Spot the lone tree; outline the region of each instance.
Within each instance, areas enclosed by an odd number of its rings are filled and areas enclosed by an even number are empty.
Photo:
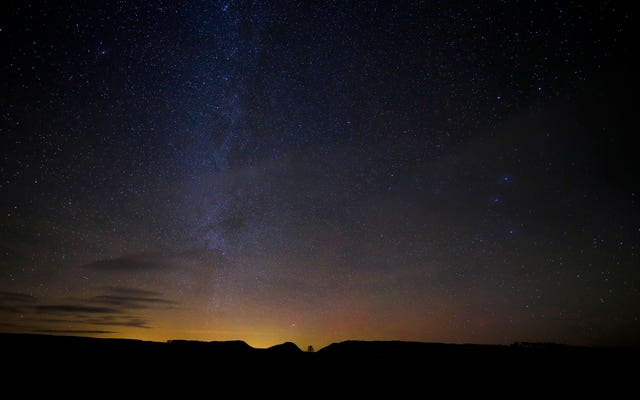
[[[307,352],[311,353],[315,351],[314,350],[313,346],[309,345],[307,349]]]

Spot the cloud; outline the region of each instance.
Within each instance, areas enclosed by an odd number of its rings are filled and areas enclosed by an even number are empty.
[[[152,327],[148,325],[148,321],[135,316],[126,317],[117,319],[106,318],[96,319],[88,319],[82,322],[94,325],[113,326],[122,326],[149,329]]]
[[[59,314],[62,313],[102,313],[106,314],[111,313],[117,313],[121,311],[115,308],[103,307],[98,307],[77,305],[65,304],[60,304],[56,305],[38,305],[33,308],[39,312]]]
[[[160,253],[141,253],[103,260],[98,260],[88,264],[83,265],[83,268],[92,269],[102,271],[130,271],[153,270],[157,270],[167,268],[172,266],[172,260]]]
[[[110,286],[105,288],[106,291],[112,293],[127,296],[138,296],[159,297],[163,295],[158,292],[141,289],[135,288],[124,287],[116,286]]]
[[[130,309],[153,308],[173,306],[179,305],[174,301],[164,298],[162,293],[142,289],[123,287],[106,287],[105,294],[95,296],[89,299],[92,303],[97,303],[106,305],[120,309],[124,311]]]
[[[8,322],[0,321],[0,327],[19,328],[23,327],[22,326],[18,324]]]
[[[104,330],[67,330],[47,329],[35,329],[31,331],[35,333],[69,334],[113,334],[119,332]]]
[[[99,295],[101,296],[96,296],[91,299],[92,302],[118,307],[136,309],[145,308],[149,308],[152,306],[173,306],[178,304],[172,301],[156,297],[121,296],[111,295]]]
[[[0,304],[0,312],[8,313],[17,314],[23,313],[23,308],[14,306]]]
[[[25,293],[15,292],[4,291],[0,291],[0,302],[5,303],[5,302],[20,303],[32,303],[36,301],[36,297]]]
[[[63,319],[59,318],[37,319],[34,321],[55,324],[86,324],[102,326],[122,326],[149,329],[152,327],[148,325],[148,321],[136,316],[114,316],[110,315],[86,316],[81,315],[74,318]]]
[[[204,247],[196,247],[180,251],[172,252],[149,252],[124,255],[120,257],[95,261],[81,266],[80,267],[96,271],[121,272],[157,271],[194,266],[198,266],[215,267],[225,265],[225,259],[219,250],[211,250]],[[135,294],[149,295],[149,293],[140,293],[137,288]],[[116,287],[116,290],[124,289]]]
[[[4,291],[0,291],[0,312],[16,314],[20,314],[25,313],[28,308],[33,304],[37,302],[37,298],[31,295],[25,293]]]
[[[121,326],[145,329],[152,329],[148,320],[137,315],[134,311],[142,309],[159,309],[178,306],[178,302],[165,298],[162,293],[143,289],[115,286],[103,288],[102,293],[89,298],[70,300],[58,303],[43,304],[35,297],[24,293],[12,292],[0,292],[0,312],[4,313],[4,327],[16,327],[42,333],[66,333],[89,334],[114,333],[114,331],[98,329],[57,329],[62,324],[76,324],[78,328],[105,327],[116,327]]]

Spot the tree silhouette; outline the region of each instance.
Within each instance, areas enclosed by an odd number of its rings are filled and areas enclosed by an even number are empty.
[[[307,349],[307,352],[311,353],[315,351],[314,350],[313,346],[309,345]]]

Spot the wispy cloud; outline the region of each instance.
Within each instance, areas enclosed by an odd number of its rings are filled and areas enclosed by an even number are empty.
[[[220,251],[208,249],[203,247],[197,247],[176,252],[149,252],[130,254],[108,259],[99,260],[80,266],[84,268],[96,271],[123,272],[134,272],[154,270],[162,270],[192,266],[199,266],[213,268],[219,267],[226,264],[225,258]]]
[[[34,307],[35,310],[39,312],[59,314],[62,313],[116,313],[122,311],[115,308],[103,307],[98,307],[77,305],[63,304],[59,304],[55,305],[39,305]]]
[[[0,327],[15,328],[20,328],[21,326],[21,325],[13,323],[8,322],[0,321]]]
[[[19,314],[24,312],[24,310],[22,307],[10,305],[0,304],[0,313],[4,313]]]
[[[21,314],[25,313],[33,304],[37,302],[37,298],[29,294],[18,292],[0,291],[0,313]]]
[[[8,302],[15,303],[32,303],[36,301],[36,297],[29,294],[17,292],[0,291],[0,303]]]
[[[161,297],[162,295],[161,293],[154,291],[147,290],[136,288],[125,287],[119,286],[110,286],[103,289],[107,292],[114,294],[126,296],[136,296],[157,297]]]
[[[173,261],[165,255],[161,253],[139,253],[110,259],[98,260],[88,264],[83,265],[84,268],[92,269],[102,271],[130,271],[151,270],[167,268],[173,266]]]
[[[123,316],[101,315],[93,317],[81,316],[66,318],[58,318],[32,319],[31,321],[54,324],[86,324],[104,326],[123,326],[150,329],[149,321],[137,316]]]
[[[84,322],[94,325],[119,326],[135,327],[136,328],[150,329],[152,327],[148,325],[148,321],[138,317],[133,316],[129,317],[115,319],[109,319],[105,318],[99,319],[89,319]]]
[[[111,334],[118,333],[114,331],[102,330],[73,330],[43,329],[35,329],[30,332],[39,333],[64,334]]]
[[[173,306],[178,304],[172,301],[156,297],[145,297],[127,296],[105,295],[92,297],[91,301],[96,303],[105,304],[118,307],[135,309],[148,308],[155,306]]]
[[[10,292],[0,292],[0,312],[5,314],[2,326],[30,332],[53,333],[103,334],[116,332],[111,330],[93,329],[58,329],[59,324],[72,324],[80,326],[129,327],[144,329],[152,329],[149,320],[135,314],[142,309],[160,309],[179,306],[176,302],[164,297],[162,293],[143,289],[126,287],[106,287],[101,294],[89,298],[50,304],[41,304],[37,298],[26,293]]]

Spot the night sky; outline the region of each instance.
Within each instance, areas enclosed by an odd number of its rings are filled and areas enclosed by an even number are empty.
[[[638,81],[636,17],[623,2],[491,2],[194,1],[20,2],[6,6],[1,18],[2,62],[0,221],[0,331],[146,339],[243,340],[259,348],[291,340],[303,348],[351,339],[473,343],[552,342],[586,345],[640,345],[640,186],[632,171],[638,149]]]

